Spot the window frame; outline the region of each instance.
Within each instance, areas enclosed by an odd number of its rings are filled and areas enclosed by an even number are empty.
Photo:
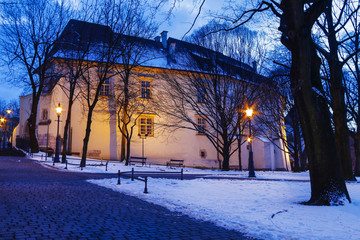
[[[106,78],[106,79],[102,85],[100,89],[99,96],[104,96],[104,97],[112,95],[110,93],[111,88],[110,87],[111,82],[110,78]]]
[[[206,102],[207,97],[206,96],[206,88],[208,84],[206,80],[204,79],[198,79],[195,84],[196,90],[196,102],[199,104],[205,104]]]
[[[139,99],[146,100],[151,100],[153,96],[153,88],[152,90],[153,81],[154,77],[152,76],[140,76],[138,77],[139,85]],[[145,83],[144,85],[142,84]]]
[[[41,121],[44,121],[49,120],[49,113],[48,109],[44,108],[43,110],[42,108],[41,117]]]
[[[143,79],[141,80],[140,81],[140,98],[143,99],[150,99],[152,98],[151,93],[152,93],[151,88],[151,81]],[[145,83],[144,85],[146,86],[143,86],[143,84],[144,82]]]
[[[204,117],[198,115],[194,116],[196,117],[196,123],[197,129],[196,134],[199,135],[206,135],[205,133],[207,129],[207,123]],[[199,122],[201,121],[202,123]]]
[[[149,137],[154,137],[154,116],[152,115],[143,114],[138,117],[138,134],[142,137],[146,136]],[[141,121],[144,120],[144,122]],[[150,123],[149,121],[150,119]]]

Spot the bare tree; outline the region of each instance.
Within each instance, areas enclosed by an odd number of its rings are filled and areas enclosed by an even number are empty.
[[[119,59],[119,63],[116,67],[116,70],[119,81],[117,84],[122,89],[115,92],[116,96],[118,123],[119,129],[122,135],[121,150],[121,160],[126,160],[126,165],[128,164],[130,153],[130,147],[133,130],[136,124],[136,119],[131,119],[134,115],[135,111],[144,112],[144,106],[149,104],[140,103],[135,101],[139,98],[139,80],[133,79],[131,78],[137,75],[141,75],[142,70],[139,67],[145,64],[146,66],[146,62],[155,59],[153,41],[146,40],[153,36],[157,28],[157,24],[153,22],[152,17],[141,16],[137,21],[132,23],[132,26],[127,28],[127,32],[122,34],[121,48],[121,53]]]
[[[269,10],[280,20],[281,43],[291,51],[291,58],[292,62],[290,74],[292,94],[298,110],[309,160],[311,187],[311,199],[306,203],[317,205],[342,204],[345,197],[350,201],[350,197],[347,190],[341,170],[341,165],[333,132],[331,122],[331,118],[327,103],[326,96],[323,95],[323,87],[321,82],[320,71],[321,62],[317,54],[314,43],[311,37],[312,29],[316,21],[331,6],[332,0],[316,1],[282,0],[280,2],[274,1],[261,1],[255,8],[244,11],[234,18],[232,18],[234,24],[231,28],[236,28],[248,22],[257,13]]]
[[[269,77],[272,81],[274,91],[273,94],[268,94],[264,99],[265,104],[261,104],[262,112],[265,112],[259,117],[258,126],[260,134],[265,137],[281,150],[284,151],[290,155],[292,161],[291,167],[294,172],[305,171],[306,161],[305,147],[303,141],[303,137],[301,129],[299,116],[291,93],[290,78],[291,58],[290,53],[284,46],[278,46],[274,52],[270,56],[276,68],[270,72]]]
[[[94,59],[90,72],[94,75],[83,77],[83,82],[86,90],[83,91],[88,115],[87,118],[87,124],[82,153],[81,167],[85,167],[87,150],[91,129],[91,123],[93,112],[99,100],[103,87],[104,83],[113,77],[122,79],[123,83],[125,100],[123,108],[125,112],[124,117],[127,117],[127,101],[129,96],[127,95],[128,87],[126,83],[134,66],[138,66],[139,62],[138,56],[143,48],[140,46],[135,47],[136,45],[134,41],[130,36],[143,36],[149,35],[154,32],[156,28],[153,22],[155,16],[151,11],[158,8],[147,8],[149,5],[144,1],[140,0],[126,1],[118,0],[114,1],[111,0],[102,2],[99,6],[99,13],[94,15],[99,17],[98,22],[104,24],[102,32],[103,36],[95,45],[93,52]],[[125,147],[125,140],[121,143]],[[123,122],[127,122],[126,118]]]
[[[206,25],[195,31],[187,40],[200,46],[220,52],[227,56],[230,56],[234,59],[238,60],[242,68],[247,68],[251,72],[248,77],[252,78],[258,73],[262,72],[264,68],[263,65],[267,51],[264,45],[262,45],[264,35],[260,32],[251,31],[243,26],[227,32],[213,32],[221,26],[218,21],[213,20]],[[242,170],[241,145],[246,142],[244,130],[249,121],[244,118],[244,114],[241,110],[238,115],[238,124],[237,145],[239,166],[239,170]],[[243,105],[238,108],[242,110],[249,107],[251,96],[244,96],[245,98],[249,97],[249,99],[244,99]],[[238,93],[241,94],[246,92],[246,86]],[[251,81],[255,79],[247,79]],[[256,129],[252,132],[256,133]]]
[[[27,74],[24,84],[31,89],[32,99],[31,111],[27,122],[29,129],[31,152],[39,152],[39,147],[36,135],[36,126],[37,110],[40,97],[45,85],[51,80],[51,73],[48,68],[48,61],[51,55],[51,51],[67,21],[69,12],[69,6],[63,1],[30,0],[26,0],[16,3],[18,4],[1,5],[2,33],[1,41],[3,50],[8,57],[7,62],[14,69],[20,70]]]
[[[139,89],[141,89],[141,80],[139,84],[139,76],[146,75],[141,72],[137,74],[133,73],[129,74],[127,79],[119,84],[116,90],[115,88],[114,105],[116,110],[117,116],[117,124],[118,128],[122,135],[125,140],[125,145],[126,149],[125,156],[125,165],[128,165],[131,152],[131,140],[133,136],[134,129],[137,125],[139,120],[142,115],[147,113],[152,112],[151,101],[150,95],[141,96],[141,92],[139,95]],[[148,133],[138,133],[143,137]],[[123,86],[126,84],[126,87]]]
[[[229,171],[229,161],[230,157],[238,148],[232,149],[233,144],[236,141],[239,134],[239,127],[243,127],[245,109],[256,104],[255,100],[257,96],[259,86],[254,83],[259,83],[262,79],[259,75],[255,74],[250,66],[225,56],[219,52],[207,48],[191,46],[184,42],[178,41],[176,45],[177,52],[172,57],[174,61],[178,61],[183,70],[178,72],[169,70],[164,76],[163,88],[160,94],[166,102],[162,104],[163,108],[159,111],[167,117],[166,123],[162,123],[162,125],[173,129],[190,129],[207,138],[222,157],[222,170]],[[213,35],[209,35],[203,42],[212,48],[217,50],[222,49],[222,39],[218,39]]]
[[[328,84],[331,96],[331,103],[333,120],[335,128],[335,138],[337,145],[338,152],[342,165],[343,176],[347,180],[355,180],[352,168],[352,160],[350,155],[349,134],[349,130],[347,124],[347,115],[345,99],[345,90],[343,74],[343,67],[357,52],[348,53],[343,51],[344,47],[346,48],[348,41],[355,36],[348,35],[340,39],[339,36],[345,36],[347,31],[346,26],[353,14],[356,14],[359,8],[359,5],[353,9],[354,5],[353,1],[349,0],[343,0],[339,1],[334,1],[325,9],[324,16],[317,21],[319,27],[323,33],[319,38],[315,45],[317,50],[323,55],[327,62],[326,62],[329,74]]]
[[[96,32],[96,28],[91,28],[90,25],[80,21],[70,20],[60,37],[55,47],[54,51],[56,51],[53,56],[62,67],[61,73],[58,74],[65,79],[64,83],[58,82],[59,85],[68,99],[67,113],[64,130],[62,144],[62,163],[66,163],[66,155],[70,149],[69,150],[68,143],[71,121],[72,109],[74,102],[78,97],[81,92],[79,82],[83,74],[89,70],[90,65],[85,63],[89,58],[90,51],[93,50],[92,45],[95,37],[98,32]]]
[[[118,56],[115,52],[115,47],[116,38],[113,38],[113,33],[109,27],[105,27],[105,29],[102,41],[98,42],[93,46],[96,46],[93,51],[92,54],[96,55],[96,62],[86,62],[87,66],[89,70],[81,75],[81,82],[80,84],[82,89],[82,98],[85,103],[86,108],[87,112],[87,119],[85,136],[83,140],[82,158],[80,164],[81,168],[86,166],[86,160],[89,138],[90,140],[91,126],[94,110],[98,103],[102,94],[102,89],[105,82],[115,74],[113,69],[116,62]]]
[[[348,113],[350,117],[350,124],[349,124],[352,134],[351,134],[354,140],[355,160],[355,170],[354,172],[355,176],[360,176],[360,114],[359,110],[360,102],[360,63],[359,59],[360,55],[360,17],[358,9],[359,9],[359,2],[353,1],[349,1],[347,7],[348,5],[348,11],[344,14],[348,20],[347,25],[344,29],[346,32],[343,37],[343,42],[347,44],[342,44],[342,49],[343,51],[339,53],[342,60],[344,57],[351,56],[351,58],[347,61],[345,66],[344,81],[346,85],[346,97]]]

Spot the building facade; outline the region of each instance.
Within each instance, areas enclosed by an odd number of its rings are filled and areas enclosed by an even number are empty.
[[[181,48],[190,51],[198,46],[167,37],[164,31],[161,38],[153,40],[145,40],[145,46],[151,50],[146,53],[148,60],[134,66],[129,81],[133,94],[138,94],[133,100],[130,119],[132,132],[131,143],[131,156],[146,157],[148,163],[165,165],[171,159],[184,159],[184,165],[189,167],[220,168],[222,161],[222,157],[209,140],[199,129],[208,127],[205,120],[195,112],[188,114],[198,126],[197,130],[185,127],[181,128],[168,129],[164,123],[168,120],[167,116],[159,110],[157,102],[167,103],[161,97],[160,93],[165,81],[164,72],[170,73],[181,78],[186,75],[189,70],[184,69],[181,60]],[[102,85],[99,94],[99,101],[96,106],[92,118],[91,132],[87,154],[88,158],[115,160],[121,160],[122,137],[119,110],[119,102],[115,98],[123,93],[123,87],[120,74],[116,74],[112,70],[107,72],[108,76]],[[66,91],[69,87],[68,75],[69,69],[68,62],[75,59],[70,59],[63,53],[70,50],[66,48],[54,52],[49,71],[53,75],[46,89],[41,97],[37,117],[37,131],[38,141],[41,149],[51,148],[55,149],[57,129],[57,115],[54,109],[60,104],[63,109],[59,123],[60,135],[63,135],[69,99]],[[272,170],[290,170],[289,158],[281,139],[271,141],[264,137],[254,135],[253,140],[253,148],[255,169]],[[67,146],[70,155],[81,156],[86,126],[88,109],[84,91],[83,80],[76,91],[76,99],[73,104]],[[20,97],[20,122],[16,130],[16,138],[23,139],[27,137],[27,120],[31,103],[31,95]],[[239,152],[240,152],[242,169],[248,169],[249,145],[245,143],[241,145],[241,151],[235,151],[230,157],[230,168],[239,168]],[[107,32],[106,27],[72,20],[67,27],[67,32],[71,29],[88,28],[97,28]],[[86,77],[96,83],[96,76],[99,76],[99,68],[87,68]],[[245,73],[256,75],[255,70],[244,64],[237,67],[246,69]],[[202,97],[201,89],[197,89],[197,103],[205,101]],[[113,69],[123,68],[124,64],[120,62],[113,65]],[[92,62],[94,67],[96,61],[88,57],[85,62]],[[237,141],[235,141],[231,149],[237,149]],[[141,102],[141,106],[135,103]],[[175,56],[178,50],[179,55]],[[246,127],[244,131],[249,131]]]

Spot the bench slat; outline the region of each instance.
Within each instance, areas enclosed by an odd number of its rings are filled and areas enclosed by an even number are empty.
[[[129,163],[130,165],[133,161],[134,162],[142,163],[142,165],[146,165],[146,159],[148,158],[144,157],[145,158],[141,157],[136,157],[130,156]]]
[[[184,160],[173,159],[169,159],[171,160],[167,162],[167,166],[179,166],[179,167],[183,166]]]

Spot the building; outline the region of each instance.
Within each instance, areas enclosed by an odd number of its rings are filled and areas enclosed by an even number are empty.
[[[209,140],[200,130],[207,127],[206,123],[207,117],[203,117],[193,111],[188,114],[190,121],[184,124],[194,123],[192,129],[180,128],[176,130],[168,130],[169,124],[165,124],[168,119],[155,102],[162,102],[162,108],[167,107],[166,102],[170,105],[169,94],[164,101],[160,92],[170,93],[163,88],[166,74],[174,76],[185,82],[190,72],[195,78],[199,76],[203,79],[212,74],[206,70],[201,71],[192,64],[192,69],[186,68],[188,56],[204,70],[213,63],[215,58],[220,60],[220,64],[228,65],[237,71],[237,76],[242,79],[252,79],[251,84],[256,84],[257,79],[265,78],[257,74],[254,68],[218,53],[190,43],[167,37],[167,32],[163,32],[160,36],[152,40],[127,36],[115,33],[107,26],[71,20],[66,27],[58,43],[54,48],[52,57],[47,70],[49,75],[48,82],[43,92],[38,109],[37,134],[40,148],[55,148],[57,129],[57,116],[54,108],[59,104],[64,108],[60,120],[60,135],[62,135],[67,114],[69,79],[74,79],[74,68],[78,70],[80,60],[83,70],[75,93],[77,97],[72,107],[71,123],[68,133],[68,150],[69,154],[80,156],[82,152],[83,141],[85,134],[88,107],[85,102],[92,99],[95,93],[96,84],[103,79],[103,83],[99,93],[99,101],[96,106],[92,118],[91,133],[88,146],[87,157],[115,160],[120,160],[122,141],[123,141],[119,126],[119,108],[125,104],[117,100],[124,92],[124,83],[119,79],[124,72],[126,61],[131,68],[131,74],[129,80],[129,91],[127,99],[132,96],[130,123],[129,127],[132,131],[131,146],[131,156],[146,156],[149,163],[156,164],[164,164],[171,159],[183,159],[185,166],[212,168],[218,168],[222,161],[221,157]],[[276,144],[262,136],[254,136],[253,145],[255,169],[278,170],[289,170],[289,158],[286,152],[277,147],[285,145],[278,139]],[[20,97],[20,122],[16,132],[18,140],[27,138],[27,126],[26,122],[31,104],[31,95]],[[114,47],[129,50],[128,60],[122,51],[113,62],[110,68],[106,68],[106,62],[110,62],[107,51],[102,51],[104,45],[110,46],[112,39],[118,39]],[[204,87],[197,87],[194,96],[197,104],[206,104]],[[247,144],[243,144],[241,148],[242,168],[247,169],[249,152]],[[230,166],[238,169],[239,161],[239,151],[234,151],[230,159]],[[241,82],[233,76],[230,82],[236,81]],[[236,149],[237,145],[233,142],[232,149]],[[88,88],[91,95],[86,95]],[[101,76],[104,71],[106,76]],[[210,58],[207,53],[211,54]]]

